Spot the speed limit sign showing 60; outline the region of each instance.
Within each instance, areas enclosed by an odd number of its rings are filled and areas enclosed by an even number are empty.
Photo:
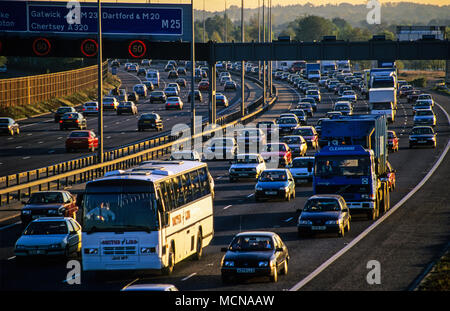
[[[147,49],[146,45],[143,41],[139,40],[135,40],[131,42],[130,43],[128,47],[129,54],[134,58],[142,58],[146,53]]]

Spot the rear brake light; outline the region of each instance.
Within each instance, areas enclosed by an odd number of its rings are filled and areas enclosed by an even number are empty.
[[[60,119],[59,123],[63,123],[62,119],[61,121]]]

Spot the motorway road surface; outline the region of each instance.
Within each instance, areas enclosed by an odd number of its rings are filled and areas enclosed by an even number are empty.
[[[1,290],[118,290],[131,283],[171,283],[181,290],[230,291],[280,291],[293,289],[322,264],[349,245],[374,222],[353,216],[350,230],[343,239],[331,234],[299,239],[296,231],[297,208],[301,208],[312,192],[312,185],[296,186],[296,199],[289,202],[272,202],[256,203],[253,197],[255,182],[243,181],[232,184],[228,182],[229,161],[214,161],[208,163],[216,185],[216,197],[214,203],[214,221],[215,235],[211,244],[204,249],[204,257],[199,261],[188,259],[176,266],[172,276],[149,275],[130,273],[107,273],[94,276],[82,272],[80,285],[68,285],[66,281],[67,270],[64,261],[35,261],[20,265],[16,263],[13,252],[14,243],[20,235],[21,229],[17,218],[1,225],[0,260]],[[449,204],[450,196],[448,190],[449,161],[447,156],[429,180],[397,210],[352,248],[303,286],[299,290],[406,290],[449,241]],[[277,232],[286,244],[291,257],[288,275],[280,277],[278,283],[271,283],[265,278],[234,284],[222,284],[220,276],[220,261],[224,253],[220,252],[220,247],[226,247],[236,233],[248,230],[265,230]],[[427,174],[444,151],[450,137],[448,116],[440,109],[436,107],[438,140],[437,149],[408,149],[408,133],[412,126],[412,106],[401,100],[395,123],[388,126],[400,135],[400,152],[389,154],[389,160],[397,172],[396,190],[391,193],[391,208],[401,201]],[[299,94],[288,84],[277,82],[279,98],[277,104],[260,119],[274,118],[298,102]],[[366,279],[369,270],[367,264],[369,260],[377,260],[381,266],[381,284],[369,285]],[[315,124],[315,120],[331,109],[332,101],[337,98],[334,94],[322,92],[322,102],[309,124]],[[435,95],[436,100],[444,110],[450,111],[450,104],[447,97]],[[356,107],[356,113],[367,113],[367,101],[359,100]]]
[[[41,116],[27,119],[19,122],[21,131],[20,135],[10,136],[4,134],[0,136],[0,176],[23,172],[79,158],[91,153],[87,151],[82,151],[71,153],[65,153],[65,140],[71,130],[61,131],[58,124],[54,122],[53,114],[49,113]],[[143,141],[152,137],[161,135],[161,132],[147,130],[143,132],[137,132],[137,122],[140,114],[147,112],[157,112],[162,117],[164,125],[163,132],[168,131],[176,124],[184,124],[189,125],[191,121],[191,106],[187,99],[190,88],[190,71],[186,77],[187,87],[181,89],[181,98],[184,103],[183,111],[165,110],[165,105],[161,103],[150,104],[148,99],[140,99],[137,103],[138,115],[127,114],[119,115],[112,111],[104,111],[104,151],[106,151],[139,141]],[[222,92],[229,100],[229,108],[217,107],[218,117],[231,113],[240,109],[240,79],[235,78],[239,88],[235,91],[223,92],[223,86],[217,83],[217,92]],[[246,79],[245,101],[246,105],[262,96],[262,87],[248,79]],[[122,82],[120,87],[132,91],[134,85],[140,83],[143,77],[137,77],[135,73],[129,73],[123,70],[119,70],[118,74]],[[202,103],[196,102],[196,111],[197,119],[201,116],[204,120],[208,121],[208,93],[203,91],[203,99]],[[163,90],[166,85],[175,80],[167,78],[168,74],[160,64],[151,66],[160,70],[161,78],[160,87],[156,90]],[[97,133],[98,116],[88,115],[87,120],[88,128]]]

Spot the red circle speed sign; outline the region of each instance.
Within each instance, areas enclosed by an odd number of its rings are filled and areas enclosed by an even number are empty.
[[[135,58],[139,58],[143,57],[146,53],[147,47],[146,49],[146,45],[143,41],[139,40],[133,40],[129,45],[128,50],[130,55]]]
[[[38,56],[45,56],[49,54],[51,50],[51,44],[49,40],[45,38],[41,37],[34,40],[32,46],[33,52]]]
[[[81,46],[81,51],[84,56],[88,57],[92,57],[98,54],[98,43],[93,39],[86,39],[82,41]]]

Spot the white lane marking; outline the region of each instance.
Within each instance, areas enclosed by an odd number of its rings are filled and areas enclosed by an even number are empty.
[[[6,260],[9,260],[7,261],[15,259],[16,257],[17,256],[14,256],[10,257]]]
[[[44,141],[39,141],[38,144],[40,144],[44,143]]]
[[[33,134],[32,133],[28,133],[27,136],[32,136]]]
[[[232,207],[232,205],[227,205],[227,206],[223,208],[225,210],[229,208],[230,207]]]
[[[26,157],[21,158],[24,160],[26,160],[32,158],[30,156],[26,156]]]
[[[289,218],[285,220],[284,221],[284,222],[288,222],[294,218],[292,217]]]
[[[293,286],[289,291],[297,291],[303,287],[349,250],[354,246],[385,220],[393,213],[398,209],[425,184],[437,169],[441,163],[444,159],[450,148],[450,138],[447,142],[446,147],[441,155],[437,161],[433,166],[426,176],[404,197],[393,207],[385,214],[360,234],[354,239],[345,247],[331,257],[317,268],[310,274],[305,278]],[[442,106],[438,105],[443,112],[446,116],[450,126],[450,117]]]
[[[122,290],[124,290],[130,286],[134,283],[140,279],[138,278],[132,281],[122,288]]]
[[[246,197],[249,198],[251,197],[254,196],[254,193],[250,194]]]
[[[16,146],[16,149],[20,149],[24,147],[22,146]]]
[[[195,272],[186,277],[182,279],[181,280],[181,281],[185,281],[190,278],[196,275],[198,273]]]
[[[21,223],[20,221],[15,223],[14,223],[0,228],[0,230],[2,230],[10,228],[17,225]],[[5,219],[2,219],[2,221],[5,221]]]

